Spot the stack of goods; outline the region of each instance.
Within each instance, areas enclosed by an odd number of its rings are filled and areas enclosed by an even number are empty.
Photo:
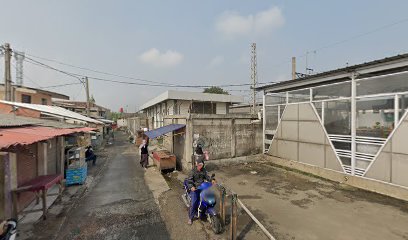
[[[85,182],[87,175],[87,164],[85,160],[85,149],[81,147],[76,147],[78,148],[73,148],[68,150],[66,157],[66,168],[65,172],[66,178],[66,185],[78,184],[82,184]]]
[[[143,140],[146,140],[146,142],[148,137],[145,135],[143,130],[138,130],[136,133],[136,140],[135,142],[136,146],[140,146],[142,144]]]
[[[155,165],[161,170],[166,170],[171,169],[175,170],[176,168],[176,156],[170,152],[166,150],[160,150],[153,152],[153,157]]]

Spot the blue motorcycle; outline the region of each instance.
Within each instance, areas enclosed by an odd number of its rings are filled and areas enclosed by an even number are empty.
[[[204,182],[199,186],[198,186],[196,191],[199,191],[199,195],[198,214],[198,219],[202,219],[206,218],[211,225],[213,232],[217,234],[221,233],[222,229],[221,221],[219,215],[215,209],[216,201],[216,197],[214,192],[211,188],[213,183],[208,182]],[[188,208],[192,207],[191,206],[191,202],[190,191],[187,184],[187,181],[184,181],[184,186],[185,192],[182,196],[183,201]]]

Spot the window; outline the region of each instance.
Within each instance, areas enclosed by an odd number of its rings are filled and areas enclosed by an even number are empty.
[[[278,116],[278,106],[266,106],[265,109],[265,120],[266,124],[265,126],[266,130],[276,130],[279,121]]]
[[[309,102],[310,100],[310,89],[305,89],[301,90],[298,90],[289,92],[288,95],[289,100],[288,98],[289,103],[305,102]]]
[[[324,118],[324,125],[328,134],[332,134],[349,135],[351,134],[351,102],[348,100],[342,100],[340,101],[330,101],[326,102],[324,107],[325,111]]]
[[[47,105],[48,103],[47,104],[47,99],[46,98],[42,98],[41,101],[42,106],[43,105]]]
[[[265,104],[268,105],[285,104],[286,104],[286,93],[276,93],[272,94],[267,94],[265,97]]]
[[[345,97],[350,97],[351,95],[351,84],[350,82],[346,82],[344,83],[334,84],[326,86],[319,87],[313,88],[312,94],[313,98],[313,100],[318,100],[331,99]]]
[[[21,99],[22,97],[21,102],[24,103],[31,103],[31,96],[29,95],[22,94]]]
[[[192,105],[191,109],[191,113],[202,114],[216,114],[216,105],[215,103],[207,102],[193,102]]]
[[[321,102],[313,102],[313,103],[320,118],[321,121],[322,119],[322,109],[323,103]]]
[[[357,96],[376,94],[385,93],[389,93],[404,92],[408,91],[408,72],[401,73],[392,75],[376,77],[366,79],[358,80],[357,83]]]
[[[388,97],[366,98],[359,100],[358,99],[356,103],[357,111],[357,127],[356,131],[358,136],[373,137],[387,138],[389,134],[390,134],[394,127],[394,96],[390,96]]]

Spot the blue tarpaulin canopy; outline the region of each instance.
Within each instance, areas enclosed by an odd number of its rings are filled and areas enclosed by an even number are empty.
[[[152,139],[156,138],[165,134],[173,131],[178,130],[185,127],[187,125],[183,124],[172,124],[162,127],[149,131],[145,132],[146,135],[151,139]]]

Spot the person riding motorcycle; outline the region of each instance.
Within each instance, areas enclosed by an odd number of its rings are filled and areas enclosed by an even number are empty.
[[[13,240],[16,238],[17,230],[17,221],[13,219],[9,219],[9,220],[0,221],[0,240]]]
[[[190,192],[189,192],[191,199],[191,205],[189,211],[189,219],[188,224],[191,225],[194,218],[197,214],[198,205],[199,201],[199,192],[197,189],[204,181],[215,183],[215,179],[214,179],[208,175],[206,170],[204,166],[203,160],[199,159],[198,159],[196,163],[196,166],[191,172],[186,180],[187,184],[188,187]]]

